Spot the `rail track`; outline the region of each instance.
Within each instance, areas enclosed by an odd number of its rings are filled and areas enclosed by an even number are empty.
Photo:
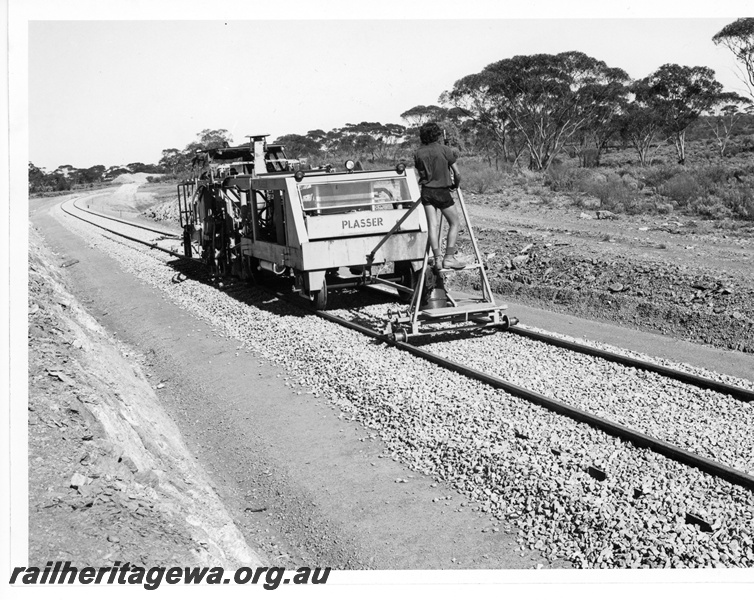
[[[514,383],[496,375],[465,365],[415,344],[397,341],[362,323],[336,315],[330,310],[311,311],[322,318],[389,345],[446,369],[483,383],[608,433],[641,448],[646,448],[676,461],[750,490],[754,490],[754,476],[656,437]],[[558,337],[535,331],[515,324],[506,330],[512,334],[651,373],[701,388],[725,394],[742,402],[751,402],[754,398],[754,391],[691,373]],[[124,220],[81,208],[75,199],[60,206],[65,213],[117,236],[143,245],[197,265],[201,264],[195,259],[188,259],[180,253],[158,243],[164,240],[178,242],[181,236],[172,232]],[[117,223],[121,226],[161,235],[157,240],[127,234],[121,229],[106,225],[101,221]],[[279,297],[287,296],[283,292],[277,291]]]
[[[165,240],[180,242],[181,238],[180,234],[173,232],[148,226],[97,212],[87,208],[82,208],[76,203],[83,199],[73,199],[61,204],[61,209],[67,214],[75,218],[97,227],[105,231],[126,239],[154,248],[176,257],[183,258],[183,255],[174,250],[165,247],[159,244],[160,241]],[[151,241],[129,235],[125,233],[106,226],[96,220],[117,223],[136,230],[159,234],[161,237]],[[88,218],[76,213],[76,211],[90,216]],[[69,202],[74,210],[65,207]]]
[[[288,371],[291,385],[316,396],[323,393],[344,418],[359,419],[370,438],[381,437],[390,455],[413,469],[449,483],[470,500],[472,509],[487,512],[508,530],[517,527],[521,548],[539,549],[546,558],[562,557],[579,566],[754,566],[754,520],[752,417],[749,383],[715,374],[713,383],[732,382],[732,395],[713,390],[701,376],[698,387],[682,380],[696,377],[691,366],[674,378],[660,372],[672,364],[652,372],[620,363],[627,357],[619,350],[619,362],[565,347],[556,336],[552,344],[513,332],[413,338],[405,347],[377,333],[387,311],[384,294],[344,291],[333,309],[315,313],[284,290],[232,280],[220,290],[202,264],[168,247],[178,240],[155,240],[167,232],[110,218],[106,220],[78,211],[69,202],[63,210],[76,213],[67,226],[88,240],[90,218],[104,235],[101,249],[130,271],[206,321],[225,337],[230,337]],[[639,426],[618,414],[580,401],[581,391],[570,381],[572,395],[563,397],[550,378],[579,379],[582,366],[598,367],[581,388],[590,401],[605,388],[591,382],[602,377],[621,390],[615,401],[632,414],[643,415]],[[497,367],[517,360],[531,346],[539,349],[528,381]],[[645,386],[656,391],[659,382],[660,396],[641,406],[631,397]],[[653,426],[657,413],[642,414],[655,404],[663,404],[663,427]],[[724,445],[702,440],[707,427]],[[349,368],[332,371],[333,357]],[[142,255],[136,245],[155,250]],[[518,325],[526,333],[549,336]],[[691,420],[700,424],[683,432]],[[177,260],[161,260],[160,253]]]

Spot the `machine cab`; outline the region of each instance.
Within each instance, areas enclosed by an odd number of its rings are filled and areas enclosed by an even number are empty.
[[[331,173],[323,172],[270,173],[250,181],[250,228],[241,241],[243,254],[254,259],[260,268],[280,274],[291,269],[305,295],[315,295],[326,285],[326,276],[332,276],[344,267],[354,269],[365,268],[368,257],[380,241],[407,213],[420,194],[413,169]],[[402,223],[398,232],[379,249],[370,265],[380,266],[389,262],[404,263],[422,260],[425,252],[427,230],[424,210],[414,210]],[[346,282],[339,280],[333,284],[345,288]]]

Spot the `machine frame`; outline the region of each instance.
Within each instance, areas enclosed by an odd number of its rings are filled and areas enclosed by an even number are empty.
[[[423,211],[410,210],[421,195],[414,170],[399,163],[395,169],[335,172],[330,169],[293,171],[280,146],[266,146],[263,136],[253,136],[249,146],[210,150],[199,159],[202,176],[178,185],[181,226],[184,230],[184,253],[188,256],[198,255],[211,267],[218,280],[229,274],[252,279],[266,272],[294,278],[294,290],[311,299],[317,308],[326,307],[328,290],[381,283],[396,287],[404,300],[410,299],[425,255],[427,239],[427,222]],[[399,226],[386,242],[384,236],[400,222]],[[384,272],[387,263],[394,263],[393,272]]]

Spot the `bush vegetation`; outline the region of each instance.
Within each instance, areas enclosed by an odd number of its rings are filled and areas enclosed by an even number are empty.
[[[487,162],[478,158],[461,158],[458,163],[459,169],[462,173],[463,180],[462,184],[463,188],[479,194],[499,192],[504,186],[504,177],[512,172],[510,165],[506,165],[497,168],[491,165]]]

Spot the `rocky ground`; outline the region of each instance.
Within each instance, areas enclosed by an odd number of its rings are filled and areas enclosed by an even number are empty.
[[[754,228],[752,224],[701,221],[682,216],[630,216],[576,208],[562,200],[544,203],[530,198],[468,194],[467,199],[481,251],[486,257],[493,291],[506,298],[569,314],[616,323],[641,330],[658,332],[698,343],[745,352],[754,352]],[[461,251],[471,252],[470,243],[461,243]]]

